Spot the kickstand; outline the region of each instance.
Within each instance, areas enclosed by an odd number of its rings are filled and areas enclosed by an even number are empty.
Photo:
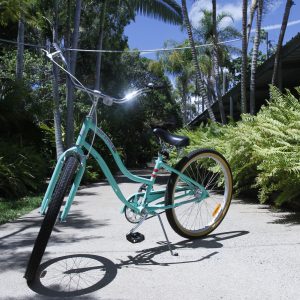
[[[177,252],[173,252],[171,247],[171,243],[170,243],[166,232],[162,221],[160,215],[161,214],[157,214],[158,218],[160,223],[166,239],[168,247],[172,256],[178,256],[178,253]]]

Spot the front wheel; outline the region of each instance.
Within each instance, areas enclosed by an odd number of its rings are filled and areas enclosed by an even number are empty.
[[[202,191],[183,180],[179,176],[174,173],[171,174],[167,187],[165,201],[167,205],[172,205],[184,201],[195,200],[166,211],[167,218],[171,226],[175,232],[184,237],[192,239],[206,236],[216,228],[224,218],[229,208],[232,196],[232,175],[229,165],[224,157],[216,151],[208,149],[202,149],[193,151],[179,161],[175,168],[182,173],[203,186],[208,193],[206,197],[201,198]]]
[[[49,239],[52,231],[60,210],[64,198],[74,178],[79,162],[76,157],[71,156],[67,158],[64,166],[53,193],[52,199],[50,203],[46,214],[37,237],[30,257],[24,277],[26,278],[28,283],[31,283],[34,279],[47,245]]]

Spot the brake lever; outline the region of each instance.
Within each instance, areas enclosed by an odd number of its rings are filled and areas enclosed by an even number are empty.
[[[152,83],[148,83],[147,88],[149,88],[151,90],[161,90],[166,89],[166,86],[164,85],[155,85]]]
[[[57,42],[56,44],[54,41],[53,46],[55,49],[57,51],[52,54],[53,56],[58,54],[62,60],[64,64],[68,67],[66,60],[63,54],[62,55],[62,50],[60,48],[57,44]]]

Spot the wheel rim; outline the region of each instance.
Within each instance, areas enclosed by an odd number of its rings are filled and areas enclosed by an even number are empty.
[[[188,164],[183,168],[181,172],[199,183],[205,187],[209,194],[208,197],[198,202],[199,201],[192,202],[172,209],[172,213],[176,224],[182,232],[190,236],[203,236],[215,229],[222,220],[226,213],[230,204],[232,188],[232,183],[230,170],[224,160],[214,153],[202,153],[190,160]],[[184,192],[173,192],[173,203],[189,200],[195,198],[200,199],[202,192],[195,188],[192,195],[184,196]],[[177,177],[174,187],[187,187],[187,184]],[[182,197],[175,201],[174,198],[180,196]]]

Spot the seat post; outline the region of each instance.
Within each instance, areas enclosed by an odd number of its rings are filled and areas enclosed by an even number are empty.
[[[169,146],[165,143],[164,142],[164,141],[159,138],[160,143],[161,147],[160,153],[164,158],[169,159],[169,154],[171,149],[170,148],[172,147],[167,147]]]

